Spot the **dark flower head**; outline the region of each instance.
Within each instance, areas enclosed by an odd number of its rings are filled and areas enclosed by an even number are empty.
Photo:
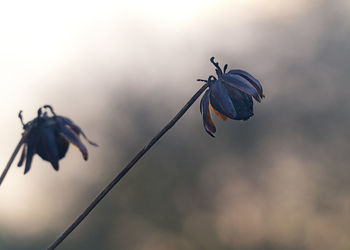
[[[246,120],[253,116],[253,103],[252,96],[256,101],[260,102],[264,96],[262,87],[259,81],[247,72],[242,70],[237,69],[226,72],[227,68],[227,63],[224,67],[223,72],[219,65],[219,64],[214,61],[214,56],[210,60],[216,68],[217,78],[211,75],[207,80],[198,79],[198,81],[203,81],[208,83],[209,89],[204,94],[201,100],[200,109],[203,116],[203,122],[205,129],[211,136],[215,137],[216,128],[213,121],[210,110],[211,108],[223,121],[228,118],[236,120]]]
[[[25,158],[25,168],[24,173],[27,173],[30,169],[32,160],[34,155],[37,154],[44,160],[49,161],[55,170],[59,170],[59,160],[65,156],[70,144],[71,143],[77,147],[82,153],[84,160],[88,160],[88,152],[86,148],[79,138],[80,133],[91,145],[97,146],[97,144],[89,140],[80,128],[68,118],[56,115],[53,109],[50,105],[45,105],[43,108],[51,110],[52,116],[48,116],[46,111],[42,114],[42,108],[39,108],[37,117],[31,121],[25,124],[23,122],[21,110],[19,114],[19,117],[27,134],[24,143],[22,152],[18,166],[22,166]]]

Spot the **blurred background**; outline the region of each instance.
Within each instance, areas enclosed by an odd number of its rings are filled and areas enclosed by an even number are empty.
[[[246,122],[215,119],[218,138],[212,139],[203,130],[198,100],[181,120],[167,133],[61,245],[58,249],[130,249],[134,250],[189,249],[288,249],[313,250],[350,249],[350,175],[349,132],[350,118],[348,114],[350,85],[348,81],[350,50],[350,1],[300,0],[291,1],[273,0],[208,0],[146,1],[4,1],[0,3],[0,115],[0,172],[4,168],[22,133],[22,128],[17,113],[22,109],[25,122],[33,119],[39,107],[45,104],[53,104],[56,113],[72,118],[100,148],[89,147],[89,161],[85,162],[76,148],[71,147],[66,157],[60,161],[60,172],[54,171],[50,164],[35,156],[30,173],[24,176],[22,168],[17,168],[18,156],[0,189],[0,249],[44,249],[52,243],[104,187],[149,140],[170,120],[201,85],[194,80],[215,73],[208,59],[214,55],[221,65],[247,70],[262,82],[266,96],[261,104],[255,103],[255,116]]]

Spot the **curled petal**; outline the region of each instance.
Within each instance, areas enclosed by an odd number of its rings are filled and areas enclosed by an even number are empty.
[[[207,90],[203,96],[200,103],[200,110],[202,114],[203,118],[203,124],[205,129],[207,133],[213,137],[215,137],[216,128],[212,119],[212,118],[209,107],[209,90]]]
[[[69,142],[78,147],[78,148],[81,152],[85,161],[86,160],[88,159],[88,152],[86,148],[81,141],[75,132],[70,128],[66,125],[62,125],[64,126],[61,126],[61,130],[59,134],[65,139]]]
[[[231,74],[235,74],[239,75],[247,80],[255,87],[258,92],[260,97],[262,98],[264,97],[263,90],[262,86],[259,80],[254,77],[249,73],[245,71],[237,69],[233,69],[235,70],[231,70],[227,73]]]
[[[223,80],[224,82],[232,87],[236,88],[243,92],[252,96],[259,102],[261,102],[261,98],[255,87],[247,80],[241,76],[236,74],[226,74],[223,76]]]
[[[213,108],[211,104],[210,107],[218,117],[224,121],[228,120],[227,119],[227,116],[226,116],[222,114],[218,111]]]
[[[39,139],[37,150],[37,154],[43,159],[50,162],[53,167],[57,172],[59,168],[59,162],[58,164],[59,158],[59,154],[56,142],[55,127],[56,126],[50,126],[48,127],[42,128],[40,140]]]
[[[33,129],[32,132],[28,137],[25,143],[27,144],[26,160],[24,174],[25,174],[30,170],[33,157],[36,152],[37,147],[40,134],[38,129]]]
[[[232,85],[226,84],[225,81],[223,85],[226,89],[229,96],[234,106],[237,113],[236,117],[233,119],[238,120],[246,120],[250,118],[253,114],[253,104],[252,97],[249,95],[238,89],[231,86]]]
[[[94,146],[99,146],[96,143],[88,139],[87,137],[81,128],[68,118],[60,116],[58,117],[61,118],[63,122],[67,124],[77,135],[81,134],[88,142],[90,144]]]
[[[21,167],[23,164],[26,154],[26,144],[24,144],[22,150],[21,156],[19,161],[17,165],[19,167]]]
[[[30,170],[33,156],[34,155],[33,151],[29,151],[27,152],[26,161],[24,173],[25,174]]]
[[[69,146],[69,142],[60,135],[58,135],[60,134],[56,135],[56,143],[59,155],[58,154],[59,159],[62,159],[66,154],[68,150]]]
[[[210,89],[210,94],[209,99],[210,97],[210,103],[213,107],[216,110],[220,113],[232,119],[236,117],[237,113],[229,96],[224,86],[223,87],[223,82],[219,79],[209,87]]]

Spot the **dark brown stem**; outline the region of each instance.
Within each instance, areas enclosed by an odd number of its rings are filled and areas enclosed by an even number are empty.
[[[24,133],[26,134],[23,134],[21,139],[18,143],[8,162],[0,178],[0,185],[1,185],[9,169],[12,164],[13,161],[21,147],[24,142],[25,138],[28,133]]]
[[[185,105],[173,119],[154,137],[151,140],[125,167],[103,190],[92,202],[81,214],[57,239],[52,245],[48,247],[48,250],[55,249],[82,221],[108,193],[128,172],[138,161],[168,130],[172,128],[175,124],[185,113],[206,89],[209,85],[205,84],[197,92]]]

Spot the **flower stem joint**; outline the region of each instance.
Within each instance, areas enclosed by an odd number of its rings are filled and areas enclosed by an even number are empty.
[[[227,64],[221,69],[218,63],[214,61],[214,56],[210,60],[216,68],[215,70],[218,78],[212,75],[206,80],[198,79],[198,81],[208,82],[209,89],[204,94],[200,103],[200,110],[202,114],[204,127],[208,134],[215,137],[216,128],[213,121],[210,110],[211,109],[224,121],[228,118],[236,120],[246,120],[253,116],[253,105],[252,96],[256,101],[260,102],[264,96],[262,87],[260,83],[257,79],[247,72],[242,70],[236,69],[226,72],[227,68]]]
[[[80,133],[91,145],[97,146],[97,144],[89,140],[79,126],[74,123],[68,118],[56,115],[53,109],[50,105],[45,105],[43,108],[50,110],[52,116],[48,116],[47,112],[42,113],[42,107],[38,109],[38,114],[36,118],[26,124],[23,122],[22,111],[19,112],[19,117],[23,126],[24,132],[26,135],[23,145],[22,153],[17,167],[22,167],[25,159],[25,166],[24,175],[30,170],[32,161],[34,155],[37,154],[45,161],[49,161],[55,170],[59,171],[59,160],[65,156],[71,143],[77,147],[82,153],[84,160],[88,160],[88,152],[86,148],[79,138]]]

